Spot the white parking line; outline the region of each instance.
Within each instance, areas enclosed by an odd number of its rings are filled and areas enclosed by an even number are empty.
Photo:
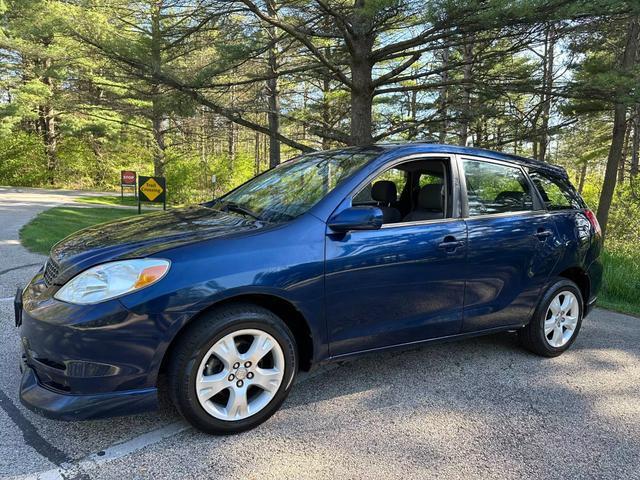
[[[192,428],[188,423],[178,421],[123,442],[115,444],[99,452],[91,454],[80,461],[61,465],[60,467],[41,472],[14,477],[14,480],[65,480],[78,477],[82,479],[82,475],[107,463],[122,458],[154,444]],[[336,362],[323,365],[314,369],[309,373],[301,372],[296,383],[300,384],[340,367],[342,362]]]
[[[0,298],[0,302],[5,302],[14,301],[15,297],[3,297],[5,298]]]
[[[64,464],[58,468],[38,473],[31,474],[13,478],[25,480],[63,480],[79,476],[104,464],[121,458],[187,430],[191,428],[186,422],[175,422],[166,426],[141,435],[130,440],[113,445],[104,450],[92,454],[77,462],[70,464]]]

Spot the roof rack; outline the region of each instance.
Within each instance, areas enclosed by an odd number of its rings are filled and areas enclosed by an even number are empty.
[[[396,145],[417,144],[436,144],[441,143],[437,139],[433,138],[418,138],[420,139],[406,140],[387,140],[375,143],[375,145]]]

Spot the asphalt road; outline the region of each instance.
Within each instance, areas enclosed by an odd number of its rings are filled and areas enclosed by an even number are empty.
[[[586,319],[580,335],[570,351],[555,359],[541,359],[520,349],[512,333],[375,355],[321,369],[301,378],[283,408],[270,421],[255,430],[233,437],[209,437],[186,426],[163,396],[160,412],[93,422],[65,423],[42,419],[19,405],[18,334],[13,326],[12,295],[42,264],[44,257],[26,252],[17,241],[19,227],[44,208],[72,200],[72,193],[0,188],[0,397],[0,473],[1,477],[106,479],[139,478],[217,478],[330,479],[338,478],[567,479],[640,479],[640,319],[597,309]]]

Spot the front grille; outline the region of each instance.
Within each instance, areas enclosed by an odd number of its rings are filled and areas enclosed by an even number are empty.
[[[48,287],[53,284],[55,280],[59,273],[59,267],[53,259],[49,258],[46,263],[45,268],[44,274],[43,276],[45,284]]]

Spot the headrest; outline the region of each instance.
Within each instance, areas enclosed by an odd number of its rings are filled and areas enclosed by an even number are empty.
[[[383,182],[382,180],[374,183],[371,190],[371,195],[372,199],[378,202],[389,203],[397,201],[397,190],[396,186],[394,182],[385,180]]]
[[[442,211],[443,199],[443,184],[429,184],[422,187],[419,192],[418,203],[419,208],[427,210]]]
[[[500,203],[508,205],[517,205],[523,203],[524,192],[512,191],[503,191],[498,194],[495,199],[495,203]]]

